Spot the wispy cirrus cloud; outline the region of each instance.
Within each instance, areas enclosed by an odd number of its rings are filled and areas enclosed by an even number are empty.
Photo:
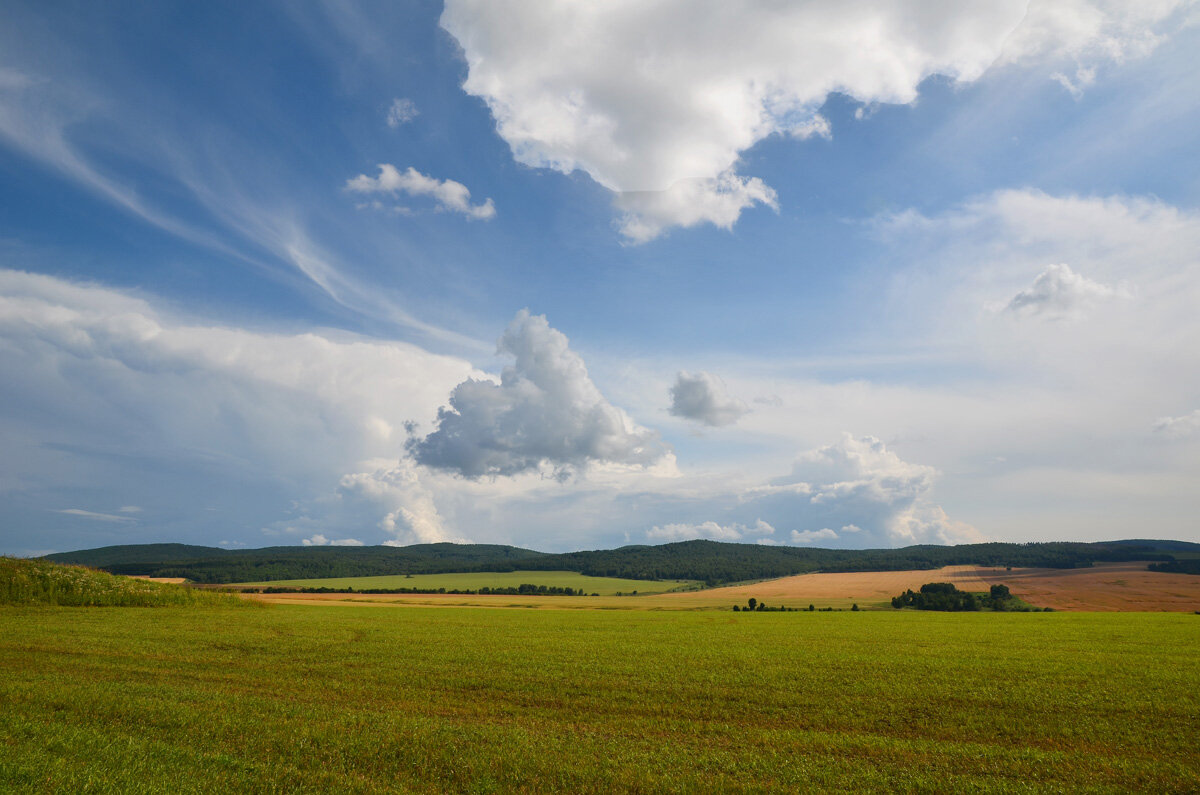
[[[387,125],[394,129],[409,123],[416,119],[420,114],[415,104],[411,99],[405,98],[395,98],[389,107],[386,119]]]
[[[133,522],[137,520],[133,517],[124,515],[119,515],[97,512],[81,509],[70,508],[72,509],[59,509],[54,512],[91,520],[105,522]]]

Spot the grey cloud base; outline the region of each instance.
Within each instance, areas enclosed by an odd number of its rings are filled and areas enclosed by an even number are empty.
[[[697,421],[710,426],[726,426],[734,423],[750,410],[744,402],[728,395],[724,383],[716,376],[703,371],[693,374],[681,370],[670,390],[672,402],[669,412],[673,415]]]
[[[581,358],[569,348],[567,337],[549,326],[545,316],[532,316],[524,309],[514,319],[499,342],[498,351],[515,357],[515,363],[502,371],[500,383],[470,378],[453,388],[448,405],[439,411],[435,430],[423,439],[409,441],[408,450],[419,464],[456,473],[464,477],[509,476],[548,467],[562,480],[594,461],[645,466],[660,460],[669,450],[655,432],[638,427],[621,411],[609,403],[592,382]]]

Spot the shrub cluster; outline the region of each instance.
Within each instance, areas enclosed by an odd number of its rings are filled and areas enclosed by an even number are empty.
[[[971,611],[988,610],[1006,612],[1039,612],[1039,608],[1033,607],[1011,595],[1008,586],[1001,584],[992,585],[989,592],[985,594],[977,594],[958,590],[952,583],[928,583],[922,585],[919,592],[915,592],[910,589],[892,599],[892,606],[897,609],[908,607],[923,610],[946,611]],[[1043,610],[1049,613],[1050,607]]]
[[[1151,571],[1167,573],[1178,573],[1196,575],[1200,575],[1200,559],[1182,559],[1167,562],[1155,563],[1149,564],[1148,569]]]

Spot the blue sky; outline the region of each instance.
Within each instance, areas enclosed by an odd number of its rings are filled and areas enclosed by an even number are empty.
[[[985,9],[921,2],[745,7],[659,3],[451,3],[3,4],[0,54],[0,551],[21,554],[155,540],[240,546],[469,540],[559,550],[696,538],[855,547],[973,541],[1166,537],[1196,540],[1200,459],[1200,188],[1197,6],[1187,2],[998,2]]]

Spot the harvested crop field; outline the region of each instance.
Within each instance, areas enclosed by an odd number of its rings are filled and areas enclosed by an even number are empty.
[[[696,591],[622,596],[581,597],[493,596],[437,594],[405,595],[309,594],[265,594],[252,597],[270,602],[340,605],[359,604],[410,606],[466,607],[474,606],[555,609],[696,610],[733,608],[753,597],[772,606],[848,608],[856,602],[862,609],[888,607],[891,597],[929,582],[950,582],[961,590],[983,592],[993,584],[1006,584],[1014,595],[1038,607],[1051,607],[1057,610],[1143,612],[1200,610],[1200,576],[1148,572],[1145,563],[1113,563],[1082,569],[1005,569],[958,566],[932,570],[806,574],[755,583]]]
[[[969,566],[956,566],[933,570],[806,574],[757,583],[705,591],[706,598],[723,597],[729,604],[742,603],[750,597],[775,605],[802,606],[810,602],[822,604],[856,601],[862,606],[877,605],[909,588],[916,590],[926,582],[950,582],[961,590],[981,592],[996,584],[1006,584],[1013,594],[1035,606],[1074,611],[1200,611],[1200,576],[1149,572],[1146,562],[1099,564],[1091,568],[1065,569],[1024,568],[1010,570]],[[695,594],[663,594],[662,599],[686,601]]]
[[[1007,584],[1011,592],[1034,605],[1074,611],[1200,611],[1200,577],[1193,575],[1153,572],[1146,569],[1147,563],[1121,563],[1099,564],[1091,568],[1069,569],[1052,569],[978,570],[986,582]]]
[[[822,573],[799,575],[756,583],[715,589],[705,592],[707,597],[723,597],[730,605],[744,603],[750,596],[773,605],[785,603],[789,606],[803,607],[809,603],[856,602],[863,606],[886,601],[907,589],[917,590],[922,584],[930,582],[949,582],[964,591],[987,591],[990,583],[980,575],[993,571],[972,566],[952,566],[934,570],[919,570],[837,573]],[[673,595],[685,600],[693,594],[682,593]]]

